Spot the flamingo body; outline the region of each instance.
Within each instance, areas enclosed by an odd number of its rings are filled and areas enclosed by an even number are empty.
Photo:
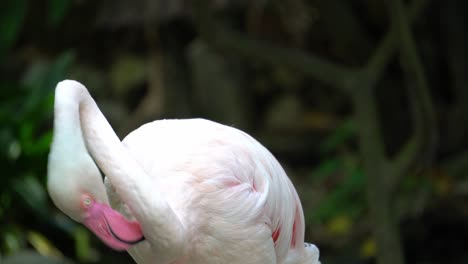
[[[155,121],[144,125],[129,134],[122,142],[118,140],[92,99],[86,91],[80,91],[83,107],[79,106],[81,134],[88,154],[106,174],[107,196],[113,208],[106,209],[106,200],[94,208],[113,211],[105,216],[103,222],[95,219],[96,225],[88,227],[111,247],[127,249],[137,263],[176,263],[209,264],[213,263],[318,264],[318,249],[312,245],[304,246],[304,219],[301,204],[295,189],[281,166],[269,151],[254,139],[240,130],[202,119],[168,120]],[[80,83],[64,80],[56,88],[86,90]],[[110,237],[100,236],[95,226],[101,226],[109,223]],[[61,196],[54,193],[54,185],[50,184],[49,189],[54,202]],[[89,191],[90,195],[102,196],[102,189]],[[70,209],[57,200],[58,207],[65,211]],[[139,242],[130,244],[126,247],[125,240]],[[114,247],[113,243],[124,243],[124,246]],[[54,170],[54,165],[49,162],[49,170]],[[145,240],[140,242],[138,238],[144,236]],[[116,226],[123,230],[118,234]],[[76,179],[75,184],[84,184]],[[89,218],[89,208],[85,216]],[[74,217],[78,222],[80,217]]]

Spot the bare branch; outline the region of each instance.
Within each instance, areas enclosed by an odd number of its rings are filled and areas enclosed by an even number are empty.
[[[436,133],[434,127],[436,121],[427,81],[423,67],[417,51],[416,45],[408,25],[408,19],[403,7],[401,0],[390,1],[389,7],[391,11],[391,15],[393,26],[398,34],[398,37],[401,48],[401,63],[406,72],[409,80],[414,80],[414,84],[410,82],[409,92],[412,106],[414,129],[413,135],[395,158],[394,163],[398,177],[392,177],[390,185],[394,188],[398,182],[406,173],[414,161],[423,151],[425,145],[435,142]]]
[[[353,94],[352,98],[357,120],[360,125],[359,144],[367,179],[366,189],[370,212],[374,223],[374,233],[378,247],[377,264],[404,264],[403,250],[400,239],[396,217],[392,209],[392,201],[391,197],[394,187],[403,174],[402,170],[397,170],[395,164],[388,161],[384,152],[384,141],[379,127],[374,89],[376,83],[381,77],[386,66],[393,55],[396,45],[396,41],[401,33],[399,27],[394,24],[391,28],[362,72],[361,85]],[[419,70],[419,87],[424,87],[418,91],[424,90],[425,80],[420,65],[413,66]],[[425,0],[413,2],[414,17],[422,8],[421,2]],[[399,26],[405,27],[409,33],[409,21],[405,18]],[[405,12],[402,4],[399,0],[399,15]],[[396,19],[395,12],[391,12],[392,19]],[[413,47],[412,54],[416,54]]]
[[[398,35],[398,31],[395,27],[395,25],[392,25],[391,29],[385,36],[379,45],[374,53],[370,58],[365,68],[366,76],[371,85],[375,84],[381,76],[386,66],[388,65],[389,61],[393,56],[395,52],[397,35]],[[407,9],[409,19],[412,23],[418,17],[424,8],[427,4],[428,0],[415,0]]]

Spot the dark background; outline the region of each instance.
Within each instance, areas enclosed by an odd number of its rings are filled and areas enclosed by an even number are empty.
[[[461,0],[436,1],[432,0],[393,1],[365,0],[252,0],[248,1],[218,0],[139,0],[135,1],[87,0],[5,0],[0,2],[0,253],[5,263],[131,263],[128,254],[111,251],[80,225],[67,218],[52,204],[45,189],[47,156],[52,135],[53,91],[57,82],[68,77],[84,83],[121,138],[145,122],[162,118],[204,117],[245,130],[267,147],[280,161],[297,187],[304,207],[307,226],[306,240],[319,246],[323,264],[383,263],[468,263],[468,136],[467,25],[468,2]]]

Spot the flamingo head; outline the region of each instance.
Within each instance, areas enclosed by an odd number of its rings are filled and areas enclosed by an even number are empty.
[[[74,220],[83,224],[110,247],[116,250],[125,250],[144,239],[139,222],[130,221],[117,211],[110,207],[100,171],[86,148],[79,123],[78,108],[73,106],[74,101],[63,97],[58,97],[56,92],[55,114],[54,121],[54,136],[49,155],[47,188],[50,196],[55,205],[63,212]],[[73,89],[68,87],[60,87],[60,89]],[[65,83],[61,85],[69,85]]]
[[[144,239],[139,222],[134,221],[130,221],[117,211],[113,209],[108,205],[108,201],[101,175],[94,163],[90,166],[83,166],[79,161],[75,160],[74,165],[68,164],[66,162],[58,163],[54,162],[54,156],[50,155],[49,159],[48,180],[48,191],[55,205],[62,211],[74,220],[83,224],[105,243],[110,247],[116,250],[125,250]]]
[[[96,201],[93,197],[86,193],[82,195],[80,202],[80,208],[84,213],[84,217],[81,222],[87,227],[109,246],[116,250],[126,250],[144,239],[139,222],[133,221],[128,221],[123,215],[116,211],[106,204]]]

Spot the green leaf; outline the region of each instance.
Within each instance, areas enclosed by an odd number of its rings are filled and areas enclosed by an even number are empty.
[[[37,59],[29,65],[22,76],[21,85],[30,89],[36,88],[37,87],[41,87],[50,69],[50,62],[41,59]]]
[[[45,133],[34,143],[32,151],[33,154],[41,154],[46,153],[50,150],[49,149],[52,139],[52,131],[49,131]]]
[[[67,74],[72,63],[74,61],[75,55],[73,51],[67,51],[63,53],[56,59],[56,60],[51,67],[49,72],[46,77],[45,81],[43,84],[44,89],[46,89],[46,91],[53,91],[57,83],[65,78],[66,78]]]
[[[53,92],[57,83],[66,77],[71,64],[74,59],[74,54],[72,51],[68,51],[61,54],[53,63],[39,62],[30,66],[22,80],[22,85],[27,89],[27,95],[22,99],[21,110],[18,115],[23,119],[33,120],[35,122],[42,121],[44,115],[48,115],[53,104]]]
[[[64,52],[59,56],[52,62],[39,61],[31,65],[27,70],[22,80],[22,84],[30,90],[29,94],[30,93],[36,93],[34,96],[37,96],[38,93],[42,99],[45,95],[44,92],[53,91],[57,82],[65,78],[71,65],[73,61],[75,56],[73,51],[69,50]]]
[[[44,213],[41,211],[43,208],[47,208],[47,196],[43,186],[39,183],[38,179],[31,174],[30,174],[25,177],[19,178],[13,182],[13,188],[16,192],[28,206],[39,214]]]
[[[3,215],[7,213],[12,203],[12,198],[10,193],[8,192],[4,192],[0,193],[0,219],[3,219]]]
[[[2,240],[5,251],[9,254],[13,254],[17,252],[24,246],[24,242],[20,233],[16,228],[10,228],[12,229],[7,229],[6,233],[3,235]]]
[[[4,57],[6,53],[16,40],[24,21],[27,11],[27,0],[9,0],[5,1],[1,1],[0,8],[0,60]]]
[[[37,231],[28,231],[27,234],[27,239],[28,241],[33,247],[37,252],[44,256],[52,257],[63,257],[63,255],[52,242],[48,239],[42,234]]]
[[[33,132],[34,128],[33,126],[34,126],[32,122],[24,122],[20,127],[20,138],[22,146],[26,149],[28,148],[32,141]]]
[[[4,126],[4,127],[0,129],[0,145],[3,146],[5,146],[0,149],[0,155],[3,157],[7,157],[9,153],[8,147],[14,140],[15,139],[13,129],[7,126]]]
[[[20,127],[20,140],[22,148],[26,155],[35,155],[47,153],[52,139],[52,132],[48,131],[43,134],[37,139],[34,136],[35,131],[34,124],[31,122],[25,121]]]
[[[48,24],[53,27],[55,27],[60,24],[65,16],[71,5],[71,1],[69,0],[49,0],[48,5],[48,12],[49,10],[48,17]]]
[[[354,171],[347,175],[343,182],[332,191],[324,200],[320,205],[315,213],[313,220],[320,222],[326,221],[340,214],[347,215],[353,218],[357,217],[359,212],[363,211],[364,205],[364,197],[359,197],[363,192],[365,181],[363,173],[360,168],[356,168]]]
[[[96,261],[96,255],[92,248],[91,247],[90,239],[90,235],[89,231],[82,227],[81,226],[77,226],[74,232],[75,243],[75,247],[77,258],[82,262],[91,262]]]
[[[354,120],[350,119],[344,121],[335,129],[331,135],[329,135],[319,147],[320,152],[324,153],[328,153],[334,150],[341,145],[351,138],[355,135],[355,124]]]
[[[340,169],[341,163],[338,159],[334,158],[332,159],[328,159],[320,163],[318,167],[312,172],[313,177],[309,177],[317,181],[322,181],[326,178],[334,173],[335,173]]]

